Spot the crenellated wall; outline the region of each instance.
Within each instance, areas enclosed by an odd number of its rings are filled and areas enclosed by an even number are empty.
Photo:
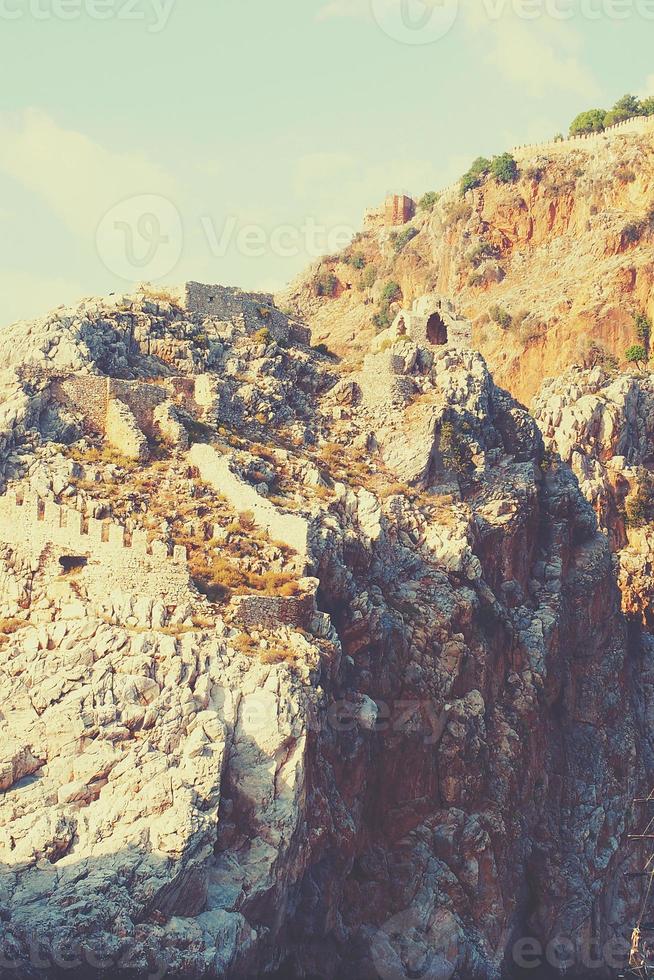
[[[83,574],[90,595],[101,599],[116,591],[164,597],[174,603],[190,597],[186,549],[177,545],[170,555],[168,543],[158,540],[148,542],[147,531],[139,529],[130,532],[120,523],[88,517],[75,510],[30,494],[23,499],[12,493],[0,496],[0,540],[14,547],[37,565],[47,546],[52,546],[55,559],[70,555],[87,558],[88,565]]]
[[[517,161],[524,160],[533,155],[534,151],[550,152],[554,153],[567,152],[571,149],[580,148],[591,150],[596,146],[600,146],[610,140],[613,136],[634,133],[644,133],[654,129],[654,116],[648,117],[637,117],[614,125],[600,133],[582,134],[558,140],[549,140],[538,143],[526,144],[513,147],[510,151]],[[460,193],[461,183],[460,178],[439,192],[440,198],[445,199],[456,193]]]

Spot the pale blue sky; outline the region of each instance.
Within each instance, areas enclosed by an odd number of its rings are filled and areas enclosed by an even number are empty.
[[[337,249],[348,229],[359,227],[364,208],[378,203],[387,191],[437,189],[459,176],[474,156],[554,135],[582,108],[610,104],[627,91],[654,94],[654,0],[442,0],[440,11],[424,7],[440,0],[158,0],[0,0],[0,229],[0,325],[88,294],[124,290],[143,277],[175,282],[189,278],[266,289],[277,288],[303,268],[311,254]]]

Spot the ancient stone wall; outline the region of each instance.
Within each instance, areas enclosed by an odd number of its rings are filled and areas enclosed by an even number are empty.
[[[384,216],[385,224],[389,226],[394,226],[404,224],[408,222],[414,217],[416,208],[415,203],[408,195],[396,195],[388,196],[385,202],[384,209]]]
[[[291,625],[308,629],[316,609],[315,595],[308,594],[300,596],[276,596],[248,595],[234,597],[231,604],[234,611],[234,622],[246,628],[255,628],[259,627],[274,629],[282,625]]]
[[[83,416],[88,431],[98,433],[104,433],[106,424],[107,406],[109,395],[109,378],[78,374],[66,376],[54,379],[50,387],[50,394],[58,404]]]
[[[108,394],[109,400],[118,399],[129,407],[141,431],[151,439],[158,435],[154,419],[154,412],[157,407],[169,399],[170,395],[164,387],[143,382],[123,381],[109,378]]]
[[[187,310],[206,316],[214,317],[227,321],[238,321],[242,316],[245,308],[255,305],[264,308],[273,306],[273,295],[260,293],[246,293],[235,287],[226,287],[219,285],[186,282],[184,289],[184,305]]]
[[[261,293],[246,293],[234,287],[188,282],[184,287],[183,302],[186,309],[202,316],[212,317],[244,326],[249,333],[253,333],[263,328],[267,328],[275,339],[298,345],[310,345],[311,334],[309,329],[298,323],[290,322],[286,316],[276,309],[272,295]]]
[[[232,471],[230,456],[220,455],[215,449],[208,445],[198,443],[193,445],[189,453],[189,462],[199,470],[200,477],[225,496],[238,512],[251,512],[255,523],[269,532],[272,539],[282,541],[297,552],[299,561],[306,565],[309,548],[309,521],[302,516],[282,513],[274,505],[259,494],[256,489],[245,482]]]
[[[139,427],[130,408],[119,399],[114,398],[109,401],[107,408],[105,435],[107,441],[120,453],[127,458],[139,461],[147,460],[149,452],[147,439]]]
[[[654,128],[654,116],[647,117],[636,117],[609,127],[600,133],[582,134],[565,138],[561,140],[548,140],[542,142],[515,146],[510,151],[517,161],[528,159],[537,151],[556,154],[568,152],[572,149],[578,148],[591,151],[608,143],[613,136],[636,134],[644,134]],[[438,192],[441,200],[461,195],[461,180],[458,179]]]
[[[0,540],[10,545],[35,562],[40,560],[46,546],[51,545],[56,557],[77,556],[86,558],[88,567],[81,573],[90,596],[100,600],[117,591],[154,597],[160,596],[173,603],[190,599],[191,595],[185,548],[176,546],[170,556],[167,543],[155,540],[149,543],[146,530],[135,530],[130,533],[119,523],[94,519],[50,500],[44,501],[31,494],[20,500],[14,493],[0,496]]]
[[[430,346],[449,346],[459,348],[470,348],[472,343],[472,326],[469,321],[458,316],[452,304],[444,298],[434,294],[428,294],[415,300],[411,310],[401,310],[397,315],[392,327],[393,336],[405,335],[418,344]]]

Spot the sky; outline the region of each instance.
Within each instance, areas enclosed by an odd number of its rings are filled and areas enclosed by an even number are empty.
[[[86,296],[128,291],[141,281],[165,284],[194,280],[268,291],[279,289],[321,255],[339,251],[360,226],[364,209],[379,204],[388,192],[438,190],[459,177],[477,155],[501,152],[514,145],[552,138],[583,108],[611,106],[623,93],[654,94],[654,0],[0,0],[0,327]]]

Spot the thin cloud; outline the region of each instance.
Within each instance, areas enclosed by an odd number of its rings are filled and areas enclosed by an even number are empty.
[[[590,99],[598,97],[600,86],[592,71],[584,65],[581,56],[582,38],[572,21],[561,22],[544,13],[536,19],[521,19],[514,11],[511,4],[487,0],[460,0],[464,23],[469,33],[481,41],[485,49],[485,60],[494,67],[499,75],[531,96],[543,97],[556,90]]]
[[[56,215],[75,233],[87,239],[92,236],[104,214],[113,206],[129,197],[144,194],[159,194],[173,201],[180,200],[175,181],[163,170],[140,154],[110,151],[80,132],[63,128],[43,112],[32,109],[16,115],[0,114],[0,169],[42,198]]]
[[[342,18],[353,19],[367,19],[370,15],[370,0],[329,0],[317,11],[316,18],[319,21],[323,21]]]
[[[637,94],[639,98],[643,99],[648,98],[654,96],[654,74],[649,74],[646,78],[642,88]]]

